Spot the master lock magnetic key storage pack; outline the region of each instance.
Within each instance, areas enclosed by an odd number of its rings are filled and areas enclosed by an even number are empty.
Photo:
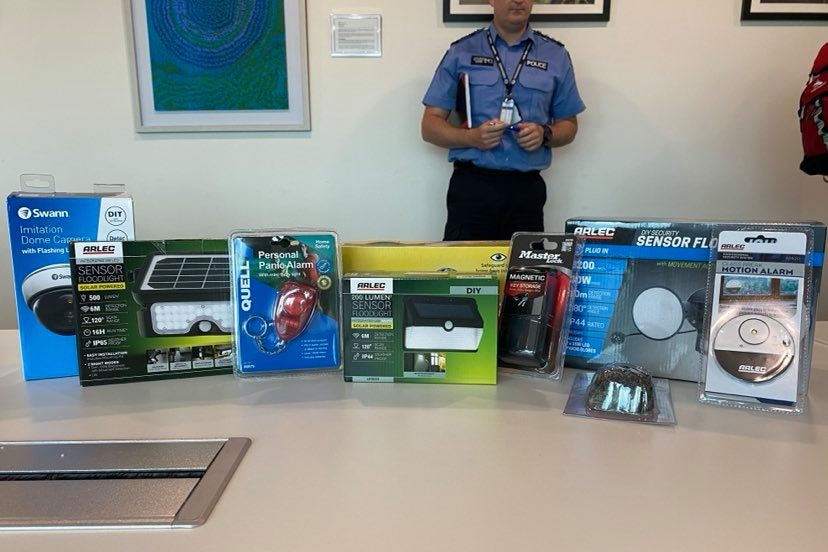
[[[237,355],[236,374],[243,377],[338,370],[341,366],[340,337],[340,251],[337,235],[329,231],[266,230],[234,232],[229,238],[234,322]]]

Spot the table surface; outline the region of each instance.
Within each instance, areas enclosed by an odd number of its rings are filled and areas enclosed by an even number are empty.
[[[697,385],[674,381],[671,389],[679,425],[666,428],[561,415],[576,371],[568,369],[562,383],[504,375],[497,386],[390,384],[347,384],[335,375],[247,382],[224,376],[80,388],[75,378],[22,382],[16,331],[0,331],[0,440],[251,437],[254,442],[205,526],[190,530],[34,532],[0,532],[0,550],[119,550],[271,550],[300,551],[557,550],[562,551],[689,550],[827,550],[828,528],[828,323],[821,323],[815,348],[808,412],[802,416],[777,416],[697,404]]]

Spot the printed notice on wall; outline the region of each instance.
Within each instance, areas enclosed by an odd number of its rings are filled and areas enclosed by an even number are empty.
[[[331,14],[331,34],[332,38],[331,47],[331,55],[337,57],[381,57],[381,15],[365,15],[351,14],[347,15]]]

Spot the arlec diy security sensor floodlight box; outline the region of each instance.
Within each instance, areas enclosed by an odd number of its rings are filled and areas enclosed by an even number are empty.
[[[577,368],[595,368],[610,362],[628,362],[642,366],[655,376],[692,381],[698,381],[702,352],[704,348],[703,324],[712,234],[717,221],[675,221],[656,219],[573,218],[566,221],[566,231],[581,236],[586,240],[580,265],[565,364]],[[816,254],[812,260],[815,280],[813,306],[816,302],[825,244],[826,228],[821,222],[804,223],[813,229]],[[815,323],[816,313],[811,311],[809,319]]]
[[[103,242],[73,242],[71,253],[71,276],[74,295],[80,382],[85,385],[232,373],[234,354],[231,342],[233,318],[230,300],[229,260],[226,240],[198,240]]]
[[[495,276],[440,273],[373,273],[346,275],[343,282],[344,379],[354,382],[409,382],[491,384],[496,383],[497,365],[496,359],[497,335],[498,284]]]
[[[22,175],[21,191],[11,193],[7,199],[10,245],[23,373],[26,380],[30,380],[78,375],[75,341],[75,323],[69,265],[69,243],[81,240],[121,240],[134,238],[134,224],[132,198],[123,193],[123,187],[109,187],[112,193],[56,193],[51,175]]]

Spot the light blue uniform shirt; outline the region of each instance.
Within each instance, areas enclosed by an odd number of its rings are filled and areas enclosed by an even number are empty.
[[[585,109],[577,88],[570,56],[562,44],[529,28],[514,45],[510,46],[499,36],[493,24],[488,26],[509,79],[512,78],[528,40],[532,43],[527,60],[512,91],[512,95],[523,121],[544,124],[576,115]],[[501,106],[506,94],[506,88],[488,42],[485,27],[453,43],[443,58],[423,99],[423,105],[449,110],[455,110],[459,76],[466,72],[469,77],[472,126],[476,127],[490,119],[499,117]],[[493,169],[527,171],[548,169],[552,159],[551,148],[543,147],[531,153],[524,150],[517,144],[515,132],[506,130],[499,146],[485,152],[476,148],[453,148],[449,150],[448,161],[469,161],[480,167]]]

